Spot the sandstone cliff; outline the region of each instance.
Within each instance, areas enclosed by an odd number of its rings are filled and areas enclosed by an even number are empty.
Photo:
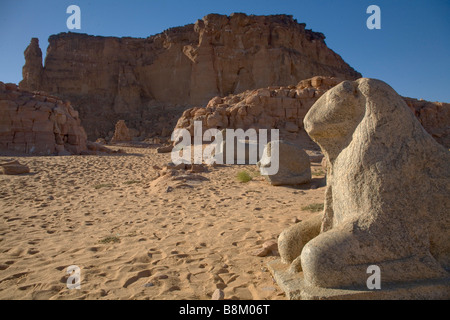
[[[432,102],[410,98],[404,98],[405,101],[413,113],[414,113],[428,133],[432,135],[435,140],[446,147],[450,149],[450,103],[436,102]]]
[[[87,137],[77,113],[68,101],[63,101],[53,96],[38,92],[30,92],[18,89],[16,85],[12,84],[5,84],[0,81],[0,151],[9,150],[17,152],[38,155],[47,155],[58,154],[62,155],[77,154],[87,150]]]
[[[216,97],[210,100],[206,107],[196,107],[186,110],[177,122],[176,128],[184,128],[189,130],[192,136],[194,132],[194,121],[201,121],[203,131],[211,128],[256,129],[268,129],[275,128],[280,129],[280,135],[283,139],[296,140],[302,136],[309,140],[304,133],[303,126],[304,117],[315,102],[328,90],[340,83],[342,79],[331,77],[323,77],[318,76],[300,81],[297,86],[271,87],[249,90],[242,93],[225,97]],[[446,103],[424,101],[410,98],[403,98],[428,133],[434,137],[436,141],[450,149],[450,104]]]
[[[114,128],[114,124],[120,119],[126,120],[128,126],[137,130],[144,135],[156,129],[159,135],[170,123],[170,119],[163,119],[163,125],[159,124],[161,114],[155,115],[155,111],[172,106],[180,106],[170,112],[176,112],[175,121],[188,106],[202,106],[215,96],[225,96],[268,86],[286,86],[316,75],[332,76],[347,79],[356,79],[362,76],[325,45],[324,35],[307,29],[290,16],[284,15],[262,16],[248,16],[244,14],[233,14],[229,16],[210,14],[193,24],[169,29],[161,33],[144,39],[104,37],[73,33],[64,33],[50,36],[44,68],[37,40],[33,40],[25,52],[26,61],[23,71],[23,80],[19,86],[28,90],[42,90],[69,100],[77,107],[90,139],[105,135]]]

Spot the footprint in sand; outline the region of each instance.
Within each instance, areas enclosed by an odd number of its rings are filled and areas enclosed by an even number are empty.
[[[147,278],[151,276],[151,271],[149,270],[142,270],[144,271],[140,271],[136,276],[131,277],[125,281],[125,282],[122,286],[124,287],[122,288],[127,288],[132,284],[136,282],[142,278]]]

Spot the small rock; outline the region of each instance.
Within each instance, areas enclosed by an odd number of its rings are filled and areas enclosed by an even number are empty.
[[[260,257],[264,257],[268,255],[270,251],[265,248],[261,248],[259,249],[254,251],[253,254],[254,255]]]
[[[301,220],[300,220],[296,217],[295,216],[292,220],[294,224],[301,222]]]
[[[165,146],[157,148],[157,153],[170,153],[172,151],[173,147],[172,145],[168,145],[170,146]]]
[[[173,165],[175,164],[169,163],[167,167],[174,170],[186,170],[186,165],[185,163],[181,163],[177,165]]]
[[[30,169],[25,165],[20,164],[17,160],[9,162],[4,163],[0,163],[0,172],[1,172],[6,175],[18,175],[28,173],[30,172]]]
[[[208,171],[207,170],[207,168],[205,166],[197,164],[192,164],[190,167],[190,171],[194,173],[199,173]]]
[[[146,287],[153,287],[154,285],[154,284],[150,282],[151,283],[147,283],[143,286]]]
[[[263,243],[263,248],[269,251],[277,251],[278,249],[278,245],[277,241],[273,240],[270,240]]]
[[[216,289],[213,294],[211,300],[224,300],[224,292],[220,289]]]
[[[58,152],[58,156],[70,156],[72,155],[69,151],[65,150],[60,151]],[[86,154],[89,155],[90,155],[90,153]]]

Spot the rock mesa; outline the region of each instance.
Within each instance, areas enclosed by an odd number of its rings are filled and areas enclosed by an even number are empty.
[[[158,127],[158,118],[154,115],[161,108],[169,106],[180,106],[174,111],[178,116],[189,106],[202,106],[214,97],[240,93],[246,90],[275,86],[286,86],[317,75],[331,76],[354,80],[361,76],[338,55],[326,46],[323,34],[305,29],[305,24],[299,23],[289,15],[256,16],[237,13],[229,16],[210,14],[192,24],[169,29],[161,33],[144,39],[105,37],[74,33],[66,33],[50,36],[44,66],[42,66],[42,54],[37,41],[33,39],[25,52],[26,63],[23,69],[23,80],[19,87],[29,90],[42,90],[69,100],[77,106],[90,139],[94,140],[112,130],[117,120],[124,119],[130,127],[147,133],[155,126],[161,132],[168,119],[159,121],[164,125]]]

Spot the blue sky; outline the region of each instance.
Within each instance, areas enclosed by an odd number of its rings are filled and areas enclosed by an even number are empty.
[[[161,32],[168,28],[192,23],[209,13],[229,14],[236,12],[259,15],[276,14],[291,14],[299,22],[307,23],[307,28],[326,34],[326,44],[365,77],[381,79],[389,84],[401,95],[435,101],[450,102],[450,0],[333,0],[309,1],[297,0],[231,0],[221,1],[191,0],[187,1],[177,0],[131,0],[125,1],[107,0],[46,0],[42,1],[26,0],[0,0],[0,81],[18,83],[22,78],[23,52],[33,37],[38,37],[44,56],[47,47],[49,35],[67,31],[66,22],[68,15],[65,9],[72,4],[78,5],[81,9],[81,32],[95,35],[145,37]],[[381,8],[381,30],[369,30],[366,26],[366,21],[369,16],[366,12],[367,7],[374,4]]]

